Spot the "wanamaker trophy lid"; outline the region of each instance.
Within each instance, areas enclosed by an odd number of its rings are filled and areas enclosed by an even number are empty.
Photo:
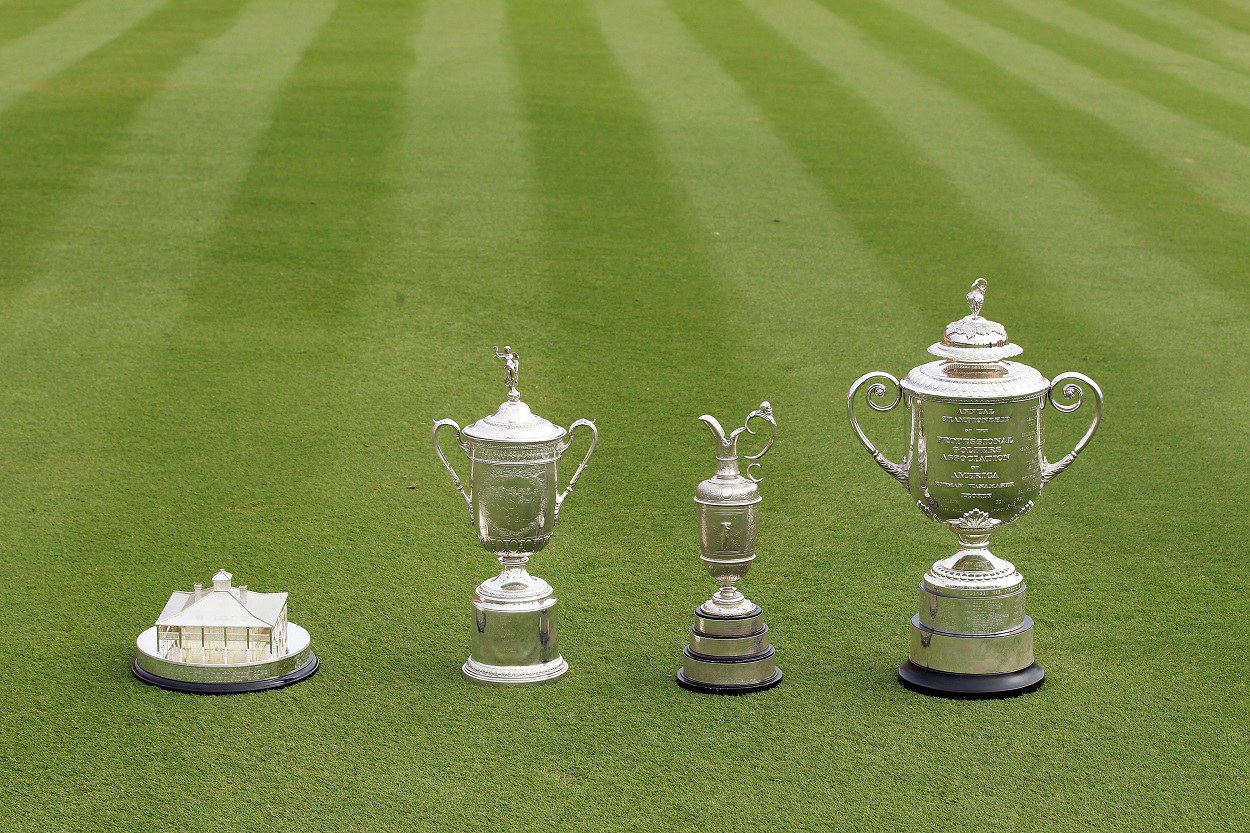
[[[527,404],[521,401],[517,386],[519,371],[519,355],[509,346],[505,346],[502,353],[496,345],[493,357],[503,359],[505,363],[504,383],[508,388],[508,400],[502,403],[494,414],[483,418],[465,427],[461,433],[473,439],[504,443],[537,443],[558,440],[567,433],[564,429],[533,413]]]
[[[996,362],[1022,353],[1022,348],[1009,342],[1005,327],[1000,323],[981,317],[980,312],[984,303],[987,284],[985,278],[977,278],[966,298],[971,314],[947,325],[941,342],[931,345],[928,351],[932,355],[962,363],[983,363]]]

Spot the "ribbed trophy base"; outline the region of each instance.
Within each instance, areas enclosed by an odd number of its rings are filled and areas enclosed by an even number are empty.
[[[755,606],[745,614],[733,616],[717,616],[698,608],[695,612],[695,624],[690,630],[690,643],[683,651],[683,665],[676,675],[677,684],[688,690],[704,693],[734,695],[766,690],[775,686],[782,680],[783,673],[775,665],[775,650],[769,643],[769,629],[763,621],[761,607]]]
[[[474,615],[471,657],[461,666],[464,676],[475,683],[501,686],[545,683],[557,679],[568,671],[568,665],[559,652],[557,621],[557,599],[551,596],[551,589],[545,582],[529,577],[535,588],[528,598],[513,601],[496,598],[483,598],[483,591],[492,589],[486,582],[478,588],[479,597],[472,600]]]
[[[1033,621],[1025,612],[1026,583],[1013,565],[983,550],[961,552],[935,564],[920,583],[920,612],[911,619],[911,647],[908,662],[899,669],[899,682],[908,688],[926,694],[956,698],[987,698],[1019,695],[1039,688],[1045,673],[1033,660]],[[977,570],[959,569],[971,559],[979,562]]]

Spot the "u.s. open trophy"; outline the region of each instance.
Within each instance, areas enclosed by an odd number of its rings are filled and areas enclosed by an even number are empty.
[[[466,505],[480,543],[498,557],[502,572],[478,585],[472,604],[475,612],[471,655],[462,668],[464,675],[475,682],[506,685],[547,682],[564,674],[569,667],[559,651],[555,596],[549,583],[527,572],[526,563],[549,542],[562,505],[572,490],[597,445],[597,429],[592,421],[579,419],[566,430],[534,414],[520,398],[517,388],[519,356],[507,346],[501,354],[496,346],[494,356],[504,360],[508,397],[495,413],[461,429],[452,419],[437,420],[433,428],[434,447]],[[557,490],[557,463],[572,441],[572,434],[583,425],[591,434],[589,449],[563,492]],[[444,425],[456,429],[456,441],[470,461],[468,494],[440,446],[438,432]]]
[[[716,474],[698,485],[695,498],[700,532],[701,558],[721,588],[695,611],[695,619],[684,654],[683,667],[676,672],[677,683],[687,689],[714,694],[740,694],[772,688],[782,680],[782,672],[776,665],[761,607],[748,600],[736,587],[754,561],[761,495],[752,469],[774,443],[776,426],[770,403],[764,402],[748,415],[744,424],[727,435],[715,417],[705,415],[699,418],[712,432],[717,443]],[[770,432],[766,444],[756,455],[743,455],[749,462],[746,477],[739,470],[738,440],[744,432],[755,434],[749,423],[756,417],[769,423]]]
[[[961,545],[956,554],[937,561],[920,582],[919,613],[913,618],[910,658],[899,670],[899,682],[911,689],[950,697],[995,697],[1029,692],[1043,684],[1044,670],[1033,661],[1033,620],[1025,614],[1025,581],[1013,564],[989,552],[990,533],[1030,512],[1044,485],[1068,468],[1094,435],[1102,415],[1103,394],[1095,382],[1080,373],[1063,373],[1050,382],[1031,366],[1005,360],[1023,351],[1009,342],[1003,326],[980,316],[986,288],[985,279],[978,279],[966,297],[972,314],[948,325],[942,341],[928,348],[939,360],[913,368],[901,383],[888,373],[869,373],[857,380],[848,391],[848,414],[855,433],[879,465],[903,485],[924,515],[952,527]],[[906,455],[900,465],[888,460],[868,439],[855,416],[855,398],[866,385],[865,399],[874,411],[889,411],[902,401],[909,414]],[[1047,401],[1060,412],[1076,411],[1087,391],[1093,396],[1095,411],[1089,428],[1071,452],[1053,464],[1043,454],[1043,408]]]

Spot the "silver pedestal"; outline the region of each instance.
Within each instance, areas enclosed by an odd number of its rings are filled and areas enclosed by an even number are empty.
[[[782,671],[775,666],[775,650],[769,643],[768,628],[763,619],[762,609],[757,605],[745,613],[731,616],[713,614],[700,607],[695,610],[695,623],[690,630],[689,645],[683,650],[683,665],[676,675],[678,684],[688,690],[720,694],[739,694],[765,690],[776,686],[782,679]]]
[[[915,690],[952,696],[998,696],[1025,693],[1041,686],[1045,671],[1033,661],[1033,620],[1025,612],[1026,584],[1014,565],[982,549],[962,549],[958,553],[933,565],[920,583],[919,612],[912,618],[910,660],[899,669],[900,682]],[[981,569],[970,571],[959,567],[973,560]]]
[[[522,568],[512,568],[478,586],[476,598],[472,600],[474,615],[471,656],[462,666],[463,675],[471,681],[488,685],[508,685],[540,683],[557,679],[569,669],[559,650],[557,623],[557,601],[549,584],[540,578],[531,576]]]

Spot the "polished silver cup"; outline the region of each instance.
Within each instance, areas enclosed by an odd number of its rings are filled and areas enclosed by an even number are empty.
[[[776,424],[771,405],[767,401],[748,414],[743,426],[727,434],[715,418],[706,414],[699,418],[712,433],[716,443],[716,474],[697,485],[695,496],[702,562],[720,586],[716,593],[695,610],[695,622],[690,630],[689,643],[683,652],[683,664],[676,676],[678,684],[690,690],[720,694],[739,694],[771,688],[781,681],[782,671],[776,667],[773,649],[761,607],[748,600],[737,587],[754,561],[760,506],[759,479],[752,473],[775,440]],[[748,462],[746,475],[740,471],[738,441],[743,433],[755,433],[750,423],[757,418],[769,426],[769,435],[762,449],[754,455],[743,455]]]
[[[956,696],[991,696],[1028,691],[1040,685],[1045,672],[1034,662],[1031,618],[1024,613],[1025,582],[1012,564],[989,551],[990,533],[1031,511],[1045,484],[1066,470],[1091,440],[1101,420],[1103,396],[1096,382],[1079,373],[1064,373],[1050,381],[1028,365],[1005,360],[1023,351],[1008,341],[1005,327],[980,316],[987,284],[979,278],[966,297],[972,314],[947,326],[943,339],[928,349],[941,360],[915,367],[901,382],[886,372],[868,373],[852,384],[847,397],[849,419],[856,436],[881,467],[902,484],[923,514],[950,527],[959,539],[960,550],[934,564],[920,584],[920,612],[913,618],[911,658],[899,671],[902,683],[918,690]],[[868,438],[856,417],[855,402],[861,391],[873,411],[889,411],[901,402],[907,413],[906,453],[900,464],[887,459]],[[1078,410],[1087,392],[1093,397],[1095,410],[1090,426],[1071,452],[1053,464],[1043,454],[1043,410],[1047,403],[1062,413]]]
[[[465,503],[479,541],[485,549],[497,555],[501,573],[479,584],[472,602],[475,609],[471,654],[462,669],[467,678],[487,684],[518,684],[542,682],[560,677],[568,667],[559,650],[556,616],[557,601],[548,582],[528,573],[526,565],[550,540],[562,506],[595,450],[598,437],[594,422],[577,419],[567,431],[534,414],[521,399],[516,387],[519,370],[519,357],[509,346],[501,353],[496,346],[494,356],[504,360],[508,398],[495,413],[463,428],[451,419],[435,420],[433,431],[434,448]],[[590,445],[564,491],[558,489],[558,465],[578,427],[590,431]],[[455,441],[469,460],[468,492],[441,447],[438,433],[444,426],[455,430]]]

